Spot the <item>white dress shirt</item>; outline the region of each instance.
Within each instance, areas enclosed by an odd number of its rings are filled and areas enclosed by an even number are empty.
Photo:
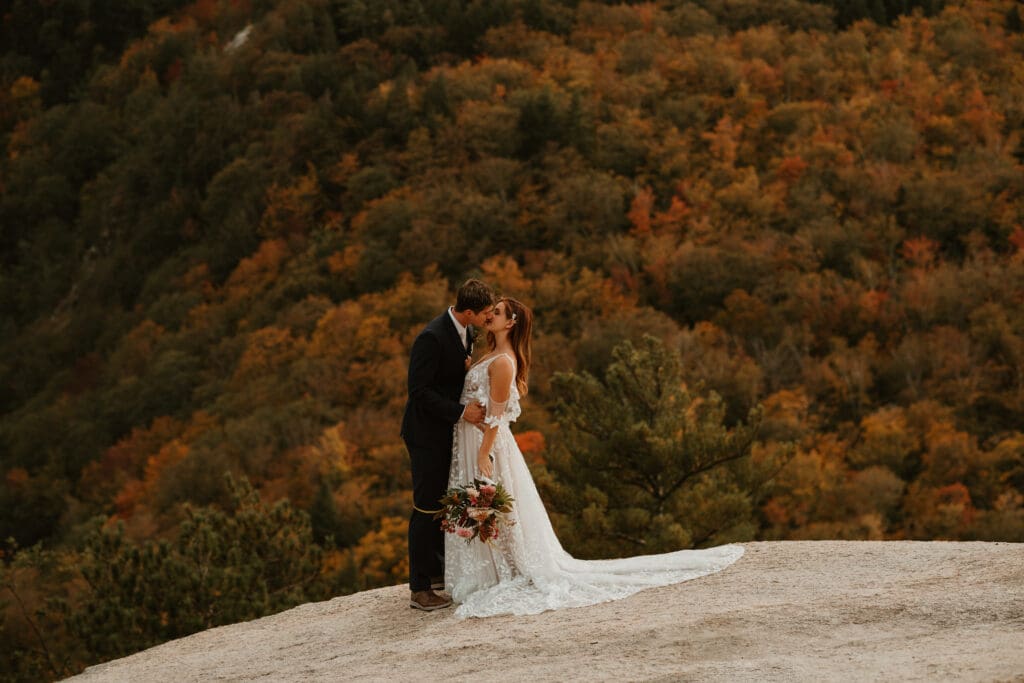
[[[462,325],[454,315],[453,307],[449,307],[448,312],[449,315],[456,328],[464,347],[468,353],[468,349],[466,346],[466,338],[467,330],[466,326]]]

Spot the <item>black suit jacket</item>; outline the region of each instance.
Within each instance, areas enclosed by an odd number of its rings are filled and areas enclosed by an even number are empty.
[[[459,402],[466,373],[465,362],[467,351],[447,311],[426,325],[415,340],[410,356],[408,375],[408,399],[402,423],[401,435],[409,445],[435,449],[450,454],[453,436],[453,425],[461,418],[463,407]]]

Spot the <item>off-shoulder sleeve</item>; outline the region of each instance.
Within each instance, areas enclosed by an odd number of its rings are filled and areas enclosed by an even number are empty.
[[[506,412],[508,401],[496,401],[493,397],[489,397],[484,422],[488,427],[508,426],[514,419],[511,414]]]
[[[486,414],[483,423],[489,427],[507,426],[516,419],[517,413],[509,409],[509,403],[513,395],[511,384],[514,384],[514,380],[515,372],[514,363],[511,359],[506,357],[502,362],[506,360],[512,364],[513,378],[508,389],[507,398],[502,401],[496,399],[493,390],[495,386],[491,385],[486,406]]]

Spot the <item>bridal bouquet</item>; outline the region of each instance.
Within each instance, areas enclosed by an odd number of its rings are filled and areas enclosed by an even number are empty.
[[[441,519],[441,527],[443,531],[455,534],[469,542],[476,538],[487,544],[499,536],[499,527],[513,525],[515,521],[508,518],[514,500],[500,483],[474,479],[473,483],[448,489],[446,495],[439,500],[443,508],[434,517]]]

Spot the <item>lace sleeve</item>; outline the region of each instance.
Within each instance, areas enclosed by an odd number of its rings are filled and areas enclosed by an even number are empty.
[[[508,426],[513,419],[506,411],[508,401],[497,401],[492,397],[488,397],[486,414],[484,422],[488,427]]]

